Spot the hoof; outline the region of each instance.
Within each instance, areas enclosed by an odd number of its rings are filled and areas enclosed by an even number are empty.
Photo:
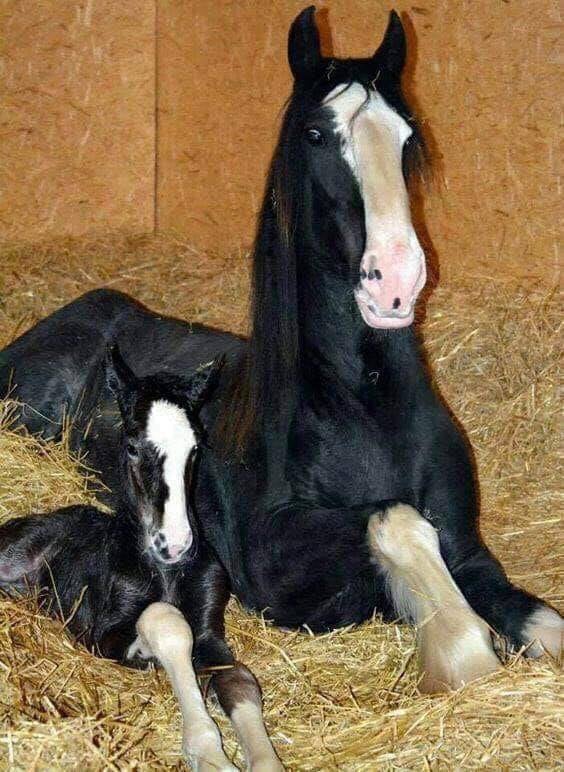
[[[250,772],[284,772],[284,768],[279,760],[276,757],[272,758],[259,759],[251,763],[249,767]]]
[[[525,654],[532,658],[538,658],[546,653],[558,660],[562,656],[564,647],[564,619],[553,609],[548,606],[541,605],[532,613],[523,629],[523,637],[525,644],[529,644]]]
[[[191,769],[197,772],[237,772],[237,768],[226,756],[223,750],[219,731],[216,725],[209,718],[206,724],[199,728],[192,726],[190,731],[184,734],[182,745],[184,755]]]
[[[205,755],[195,754],[187,750],[184,754],[190,768],[196,772],[238,772],[237,767],[232,764],[222,752],[215,751]]]
[[[502,666],[494,651],[488,626],[476,614],[474,620],[464,619],[462,630],[455,625],[449,631],[449,620],[442,620],[443,624],[427,631],[425,623],[420,631],[419,640],[420,647],[419,666],[420,675],[419,690],[423,693],[439,693],[459,689],[470,682],[499,670]]]

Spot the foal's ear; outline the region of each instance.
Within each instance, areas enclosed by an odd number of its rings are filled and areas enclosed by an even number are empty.
[[[194,375],[189,379],[188,386],[185,396],[192,410],[196,411],[200,409],[202,405],[209,397],[218,384],[220,372],[225,362],[225,356],[221,355],[207,364],[198,369]]]
[[[392,10],[390,13],[388,23],[383,40],[373,57],[374,62],[380,67],[384,67],[389,73],[398,78],[400,77],[406,60],[407,46],[404,28],[400,18],[396,11]]]
[[[106,348],[106,381],[109,388],[118,399],[122,408],[126,396],[137,386],[137,378],[122,356],[118,346],[115,344]]]
[[[319,35],[315,21],[315,6],[312,5],[302,11],[296,18],[292,24],[289,32],[288,47],[288,58],[291,71],[296,81],[308,80],[314,77],[322,62],[321,48]]]

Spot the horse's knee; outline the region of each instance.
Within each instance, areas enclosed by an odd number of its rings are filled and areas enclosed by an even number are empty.
[[[416,595],[411,590],[417,583],[417,575],[426,563],[437,563],[440,559],[438,535],[434,527],[411,506],[399,503],[375,513],[370,517],[368,525],[368,543],[372,559],[386,579],[386,589],[399,617],[407,621],[417,621],[421,614]]]
[[[262,705],[262,693],[257,680],[250,670],[240,663],[235,663],[233,667],[218,671],[214,675],[211,684],[222,707],[227,715],[231,715],[235,707],[242,703],[251,703],[259,706]]]
[[[161,660],[179,655],[190,656],[193,644],[193,637],[191,629],[181,611],[170,604],[163,602],[156,602],[149,605],[141,614],[136,624],[136,629],[142,644],[150,649],[152,655]]]
[[[368,529],[368,537],[371,554],[381,563],[387,564],[392,563],[400,567],[407,568],[417,561],[417,553],[422,551],[426,553],[439,554],[439,541],[436,529],[414,507],[402,503],[398,503],[372,515],[369,520]]]

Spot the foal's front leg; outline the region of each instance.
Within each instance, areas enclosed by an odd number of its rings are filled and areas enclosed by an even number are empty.
[[[191,629],[180,610],[168,603],[156,602],[147,607],[138,619],[136,627],[138,636],[129,649],[128,655],[131,659],[136,656],[157,658],[169,676],[173,690],[180,704],[183,724],[183,750],[192,767],[199,772],[210,772],[220,770],[230,772],[236,770],[223,752],[219,730],[207,712],[192,664],[193,637]]]
[[[243,748],[248,769],[252,772],[283,772],[283,767],[274,750],[263,721],[261,689],[255,677],[243,664],[235,663],[231,668],[219,671],[213,676],[211,684],[223,709],[232,722]]]
[[[215,692],[221,706],[232,722],[244,751],[247,767],[252,772],[282,772],[283,768],[268,736],[263,720],[261,689],[254,675],[241,663],[236,662],[225,638],[225,609],[230,596],[230,583],[226,572],[215,556],[201,550],[199,570],[194,570],[194,578],[183,598],[183,609],[192,627],[195,637],[194,658],[198,671],[212,671],[211,687]]]

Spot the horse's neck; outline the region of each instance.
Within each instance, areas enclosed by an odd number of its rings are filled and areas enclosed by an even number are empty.
[[[402,389],[410,384],[417,385],[423,372],[417,342],[412,328],[387,331],[371,329],[362,321],[353,296],[350,280],[330,273],[314,272],[305,268],[299,278],[300,334],[300,367],[307,380],[318,375],[324,380],[338,381],[342,389],[358,395],[368,384],[381,377],[391,390],[401,383]],[[311,252],[303,257],[303,262],[311,258]],[[315,368],[319,368],[319,373],[311,372]]]

